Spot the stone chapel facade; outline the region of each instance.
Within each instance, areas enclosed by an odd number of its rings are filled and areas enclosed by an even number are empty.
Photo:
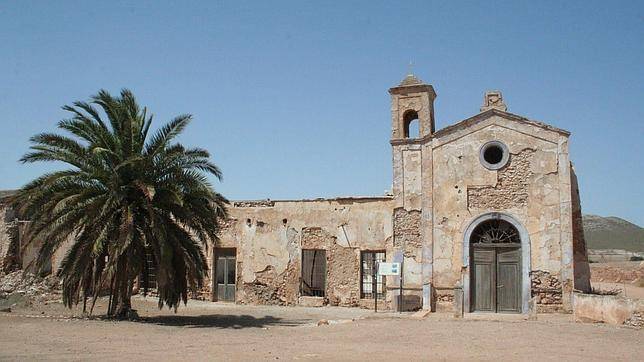
[[[388,90],[391,96],[393,186],[391,194],[380,197],[350,197],[333,199],[236,201],[232,203],[219,240],[208,250],[212,276],[200,297],[212,300],[251,304],[373,306],[375,295],[379,300],[378,309],[415,309],[450,310],[457,306],[467,312],[493,312],[526,313],[533,297],[539,311],[571,311],[573,290],[590,291],[590,276],[581,221],[581,212],[576,177],[569,158],[569,132],[507,112],[507,108],[499,91],[486,92],[480,113],[443,129],[435,130],[434,113],[435,89],[409,74],[399,85]],[[402,278],[373,276],[377,262],[399,262],[402,266]],[[418,122],[418,136],[410,135],[410,124]],[[462,303],[454,304],[455,295],[462,296]]]
[[[454,294],[462,289],[464,311],[527,312],[530,299],[534,297],[540,311],[571,311],[572,289],[589,291],[590,283],[577,185],[568,150],[569,132],[507,112],[501,92],[487,92],[479,114],[436,132],[434,118],[435,89],[409,74],[399,85],[391,88],[393,189],[390,196],[282,201],[241,201],[233,203],[228,221],[211,255],[215,277],[211,282],[210,295],[213,300],[233,300],[240,303],[278,304],[324,304],[373,307],[373,292],[383,301],[380,308],[427,309],[453,309]],[[402,299],[400,279],[394,276],[373,278],[373,263],[380,261],[402,263]],[[410,137],[411,122],[418,122],[419,137]]]

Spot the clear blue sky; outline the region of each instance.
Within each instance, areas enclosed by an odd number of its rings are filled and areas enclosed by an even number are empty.
[[[226,177],[216,188],[231,199],[331,197],[345,195],[380,195],[391,186],[390,111],[388,88],[400,82],[411,58],[416,75],[435,86],[437,129],[478,113],[485,89],[502,89],[509,111],[572,131],[571,152],[580,180],[584,213],[621,216],[644,226],[644,149],[644,1],[436,2],[425,1],[349,2],[213,1],[185,4],[169,2],[1,1],[0,6],[0,189],[14,189],[53,166],[21,165],[16,161],[28,148],[28,138],[35,133],[54,130],[54,123],[67,115],[59,108],[76,100],[84,100],[102,88],[115,92],[127,86],[160,122],[182,113],[191,113],[196,118],[180,141],[209,149]]]

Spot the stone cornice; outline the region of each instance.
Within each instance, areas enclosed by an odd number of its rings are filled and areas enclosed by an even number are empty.
[[[401,94],[418,93],[425,92],[429,93],[433,100],[437,97],[434,89],[432,85],[424,84],[419,84],[417,85],[412,85],[398,86],[390,88],[388,92],[391,94]]]
[[[468,127],[482,120],[495,115],[506,119],[534,126],[554,132],[569,136],[571,132],[540,122],[536,121],[511,113],[497,109],[490,109],[471,117],[436,131],[432,136],[432,138],[437,138]]]

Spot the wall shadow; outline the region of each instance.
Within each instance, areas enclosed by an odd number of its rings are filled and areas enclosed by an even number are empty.
[[[263,328],[271,326],[293,327],[305,325],[312,322],[309,320],[296,320],[292,319],[286,320],[271,316],[266,316],[258,318],[250,315],[229,315],[216,314],[212,315],[188,316],[178,316],[174,315],[147,317],[140,318],[139,322],[148,323],[165,326],[173,326],[193,328],[209,328],[232,329],[255,328]]]

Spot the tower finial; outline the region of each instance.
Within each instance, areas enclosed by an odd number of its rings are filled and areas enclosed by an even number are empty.
[[[422,84],[422,81],[416,77],[413,73],[413,67],[414,63],[411,59],[408,64],[408,70],[407,74],[403,80],[401,82],[399,86],[408,86]]]

